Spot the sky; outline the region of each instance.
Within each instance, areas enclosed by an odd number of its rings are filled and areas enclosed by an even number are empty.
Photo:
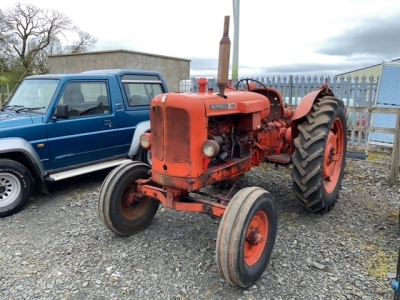
[[[400,58],[400,0],[338,0],[332,1],[310,0],[288,0],[284,1],[258,0],[241,0],[240,4],[239,19],[239,77],[252,76],[321,75],[334,75],[395,59]],[[91,1],[79,1],[29,0],[25,1],[1,0],[0,9],[5,10],[19,2],[32,4],[38,7],[58,11],[69,17],[74,25],[98,39],[93,51],[122,49],[182,58],[191,60],[191,76],[217,77],[219,45],[223,32],[224,17],[230,15],[229,36],[233,46],[234,33],[232,0],[205,0],[199,1],[177,0],[115,1],[111,2]]]

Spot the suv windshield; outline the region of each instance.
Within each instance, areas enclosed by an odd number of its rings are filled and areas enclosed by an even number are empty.
[[[55,79],[34,79],[30,80],[24,80],[21,84],[17,89],[12,97],[4,108],[9,109],[20,111],[26,111],[28,110],[36,113],[40,113],[44,114],[47,110],[53,97],[59,83],[59,80]]]

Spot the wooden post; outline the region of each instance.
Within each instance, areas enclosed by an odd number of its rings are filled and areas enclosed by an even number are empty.
[[[390,171],[389,178],[389,186],[392,186],[396,184],[398,179],[399,168],[400,154],[400,113],[397,113],[394,140],[392,154],[392,158]]]

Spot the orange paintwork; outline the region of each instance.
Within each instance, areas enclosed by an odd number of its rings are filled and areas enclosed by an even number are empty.
[[[225,99],[215,94],[187,94],[175,93],[160,95],[156,97],[152,100],[152,108],[157,107],[161,109],[165,115],[166,109],[176,107],[187,112],[190,117],[189,124],[185,124],[181,125],[185,131],[181,137],[186,143],[184,146],[188,148],[187,159],[168,161],[166,156],[168,152],[177,151],[176,147],[169,138],[164,140],[162,149],[155,148],[154,144],[161,141],[155,141],[153,133],[151,138],[152,152],[152,165],[153,173],[162,178],[161,176],[182,178],[185,182],[182,186],[188,186],[187,180],[197,178],[206,173],[203,161],[202,145],[208,139],[207,135],[208,117],[243,113],[248,114],[252,112],[263,110],[269,111],[269,102],[267,98],[256,93],[246,92],[228,92]],[[172,114],[171,118],[164,120],[163,128],[173,127],[170,123],[180,122]],[[153,125],[157,117],[151,115],[151,128],[158,128]],[[160,151],[164,151],[165,155],[161,155]],[[178,132],[170,134],[180,134]]]
[[[292,118],[293,114],[293,112],[292,107],[286,107],[288,108],[284,108],[284,117]]]
[[[293,113],[291,120],[291,132],[290,153],[292,154],[294,151],[294,146],[293,142],[296,136],[298,136],[298,128],[297,130],[298,121],[303,117],[311,110],[312,106],[317,98],[319,98],[322,94],[327,95],[334,96],[333,92],[326,86],[321,86],[320,88],[306,95],[301,101],[299,105],[298,105]]]
[[[329,89],[325,87],[322,87],[317,90],[312,92],[311,92],[304,97],[296,108],[296,109],[293,114],[292,121],[298,120],[299,119],[305,116],[310,110],[314,102],[319,96],[320,94],[325,93],[325,95],[329,95],[334,96],[333,92]]]
[[[226,93],[226,98],[222,98],[216,94],[211,95],[208,97],[203,99],[206,111],[206,116],[208,117],[225,115],[229,115],[239,113],[249,113],[261,111],[265,111],[265,115],[269,113],[270,105],[269,99],[257,93],[247,92],[242,92],[227,90]]]
[[[268,238],[269,226],[269,222],[267,214],[263,211],[258,211],[254,216],[249,225],[247,229],[246,238],[244,248],[244,257],[245,261],[248,266],[253,266],[259,261],[263,254]]]
[[[157,96],[152,100],[150,114],[152,133],[149,133],[152,156],[152,165],[151,178],[146,181],[138,181],[138,188],[143,194],[160,200],[167,208],[211,214],[219,217],[223,215],[226,206],[212,201],[190,198],[188,193],[197,192],[209,185],[225,180],[236,179],[264,161],[285,164],[289,164],[293,138],[292,133],[296,133],[293,120],[299,119],[306,114],[322,90],[318,90],[307,95],[299,106],[299,112],[285,107],[282,95],[276,89],[270,88],[250,87],[251,91],[236,91],[229,85],[225,90],[224,96],[203,91],[197,94],[170,93]],[[213,159],[205,157],[201,146],[209,139],[221,143],[219,153],[225,152],[232,156],[215,164],[211,163]],[[238,134],[242,131],[245,139],[237,144],[239,156],[233,156],[233,129]],[[253,260],[257,261],[257,251],[254,245],[248,245],[246,262],[251,265]],[[205,89],[207,83],[205,78],[200,80]],[[327,173],[327,177],[336,177]],[[332,136],[332,144],[336,141]],[[329,172],[330,166],[325,171]],[[230,152],[226,152],[228,146]]]
[[[205,78],[199,78],[198,82],[199,88],[199,93],[205,93],[206,91],[206,87],[208,83],[208,80]]]
[[[159,107],[164,115],[169,117],[161,124],[164,136],[171,135],[179,135],[179,138],[185,141],[188,152],[182,155],[182,159],[170,159],[173,161],[167,161],[167,155],[177,151],[176,147],[182,148],[182,145],[175,145],[168,137],[165,141],[155,140],[155,134],[151,135],[152,153],[152,166],[153,172],[170,176],[186,178],[197,177],[204,173],[202,145],[207,139],[207,121],[204,103],[202,99],[210,94],[189,94],[171,93],[155,97],[152,101],[151,110],[155,107]],[[166,109],[176,107],[190,115],[189,124],[178,124],[182,121],[173,111],[169,116]],[[176,128],[183,133],[175,132],[164,132],[164,128]],[[157,116],[152,117],[153,111],[151,111],[151,128],[158,128],[153,123]],[[155,143],[161,144],[159,149],[155,147]],[[210,96],[216,97],[214,94]]]
[[[254,92],[258,93],[262,95],[263,95],[269,99],[270,105],[270,109],[268,112],[266,111],[261,112],[261,118],[264,119],[276,119],[281,117],[284,116],[284,103],[283,98],[280,92],[274,88],[268,87],[267,90],[265,88],[261,87],[253,87],[250,83],[251,91]]]
[[[163,189],[150,185],[140,185],[140,189],[142,194],[156,199],[160,201],[165,207],[177,210],[184,211],[189,211],[201,213],[205,213],[213,215],[218,217],[222,217],[223,213],[225,212],[226,206],[206,200],[202,199],[196,199],[196,203],[190,202],[184,202],[180,200],[182,196],[179,191],[175,190],[172,191]]]
[[[332,125],[328,136],[327,145],[325,149],[324,162],[323,172],[324,178],[324,185],[325,189],[328,194],[334,190],[337,185],[341,171],[343,161],[344,157],[344,143],[345,137],[343,137],[343,125],[340,119],[335,119]]]
[[[254,166],[251,156],[250,157],[242,158],[233,159],[223,164],[203,169],[203,175],[186,177],[182,176],[172,176],[164,172],[160,172],[153,167],[152,172],[152,180],[158,184],[167,187],[176,188],[183,191],[192,192],[220,181],[234,178],[247,172]],[[171,164],[167,165],[171,167]],[[153,164],[154,166],[154,159]]]

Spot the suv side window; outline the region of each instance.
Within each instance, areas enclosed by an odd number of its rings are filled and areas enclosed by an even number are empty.
[[[160,83],[130,82],[125,80],[124,87],[126,94],[128,100],[129,106],[133,107],[134,106],[142,106],[144,105],[149,106],[152,99],[156,96],[160,94],[165,93],[164,92]]]
[[[83,116],[92,115],[106,114],[110,113],[110,100],[108,95],[108,91],[106,82],[72,82],[67,84],[63,94],[59,103],[68,105],[69,111],[69,117],[79,117]]]

